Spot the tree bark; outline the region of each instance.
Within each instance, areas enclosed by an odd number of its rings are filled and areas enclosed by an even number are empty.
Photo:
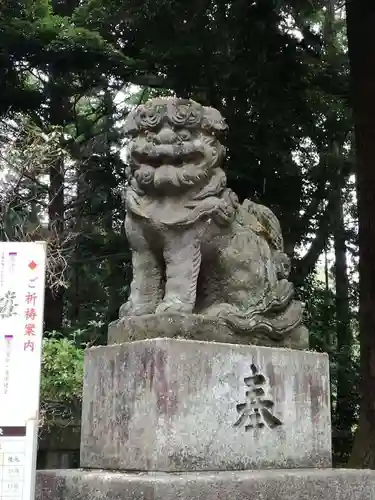
[[[333,200],[331,195],[327,206],[320,218],[318,227],[315,234],[315,237],[311,243],[310,247],[305,256],[300,259],[293,262],[293,266],[291,276],[291,280],[297,287],[303,285],[308,275],[313,272],[319,258],[325,248],[327,240],[331,230],[330,223],[331,225],[331,216],[330,214],[333,207]]]
[[[50,179],[49,194],[49,208],[48,212],[49,218],[49,230],[51,237],[55,240],[57,245],[63,240],[64,224],[64,162],[62,158],[59,158],[51,165],[49,175]],[[61,287],[53,288],[47,287],[45,294],[45,302],[44,327],[46,332],[58,331],[62,331],[63,320],[64,298],[64,289]],[[56,269],[56,273],[60,273],[60,269]]]
[[[351,448],[353,439],[352,429],[355,422],[355,404],[353,362],[352,356],[353,338],[350,321],[351,317],[350,310],[349,284],[347,262],[346,231],[345,233],[343,203],[341,187],[339,181],[335,187],[336,197],[332,212],[332,221],[335,256],[335,301],[337,346],[336,350],[337,372],[337,390],[334,425],[333,444],[335,458],[339,465],[345,464],[348,458],[347,453]]]
[[[352,81],[352,100],[355,128],[356,152],[356,171],[359,221],[359,242],[360,308],[361,388],[361,416],[359,428],[356,435],[350,466],[375,468],[375,397],[375,236],[375,169],[373,163],[375,136],[375,3],[371,0],[346,0],[349,53]]]
[[[64,221],[65,209],[64,198],[65,176],[65,167],[63,157],[58,157],[49,168],[49,208],[48,212],[49,220],[49,229],[51,237],[56,240],[57,246],[64,241]],[[71,115],[71,105],[69,99],[69,93],[66,89],[69,83],[69,77],[64,70],[60,70],[58,60],[56,63],[51,65],[49,73],[49,80],[47,88],[49,95],[49,124],[54,125],[65,126],[68,122]],[[44,326],[45,332],[62,331],[63,325],[64,301],[64,288],[60,286],[53,289],[47,287],[45,293],[45,303]],[[52,5],[54,14],[63,15],[71,15],[78,3],[78,0],[53,0]],[[62,270],[56,269],[57,274]]]

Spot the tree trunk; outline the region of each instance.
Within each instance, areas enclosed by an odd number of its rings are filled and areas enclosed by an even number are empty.
[[[334,423],[333,444],[335,458],[338,464],[342,465],[346,463],[348,458],[347,453],[351,450],[353,438],[352,428],[355,422],[355,393],[354,395],[352,349],[353,339],[350,320],[349,279],[348,280],[347,257],[346,238],[341,187],[337,185],[336,190],[336,198],[332,212],[332,220],[335,256],[335,297],[337,348],[336,352],[337,370],[337,392]]]
[[[49,208],[48,210],[50,238],[58,244],[63,241],[64,225],[64,192],[65,174],[64,161],[63,157],[57,157],[50,166],[49,171]],[[49,332],[62,330],[63,320],[64,298],[64,289],[60,286],[52,288],[47,286],[45,296],[45,331]],[[64,125],[66,120],[67,107],[68,103],[60,88],[61,75],[57,69],[51,68],[49,76],[49,94],[50,98],[49,113],[49,121],[51,125]],[[58,275],[61,270],[57,268],[53,271]]]
[[[56,239],[57,246],[64,241],[64,225],[65,205],[64,201],[65,173],[64,157],[58,157],[50,167],[49,174],[50,185],[49,186],[49,228],[52,239]],[[48,88],[49,96],[49,121],[50,125],[65,126],[69,121],[72,115],[69,97],[69,77],[64,70],[59,68],[58,61],[50,66]],[[47,286],[45,296],[45,304],[44,327],[45,331],[50,332],[54,330],[61,331],[63,327],[64,297],[64,288],[59,286],[52,289]],[[71,15],[78,3],[78,0],[53,0],[52,5],[53,13],[58,15],[67,16]],[[61,269],[56,269],[57,274],[61,273]]]
[[[360,308],[361,388],[361,417],[358,432],[357,430],[350,466],[375,468],[375,303],[375,169],[373,163],[375,136],[375,3],[371,0],[347,0],[347,19],[349,51],[352,79],[352,92],[356,147],[356,168],[359,222],[359,242]]]
[[[51,236],[56,242],[57,246],[63,240],[64,224],[64,162],[62,158],[58,158],[50,167],[49,178],[50,176],[49,197],[49,208],[48,212],[49,218],[49,232]],[[63,320],[64,298],[64,289],[60,286],[55,288],[47,287],[45,294],[45,302],[44,327],[46,332],[58,331],[62,331]],[[55,272],[60,273],[61,269],[56,269]]]
[[[118,292],[118,279],[115,278],[119,275],[119,261],[113,256],[106,258],[108,271],[108,280],[107,293],[108,297],[107,320],[109,322],[116,320],[118,317],[118,311],[120,306]],[[107,87],[104,94],[105,122],[106,128],[104,132],[105,134],[105,143],[106,159],[108,166],[111,162],[111,149],[110,134],[114,129],[115,124],[113,118],[115,110],[112,95]],[[108,241],[114,241],[113,237],[115,232],[113,226],[113,211],[108,209],[106,215],[103,219],[104,228],[107,234]]]
[[[74,257],[74,261],[71,268],[73,293],[73,298],[71,302],[71,311],[70,315],[71,323],[75,326],[80,325],[80,320],[82,313],[82,304],[84,296],[82,289],[82,285],[84,282],[84,269],[82,273],[82,264],[84,261],[82,254],[82,239],[84,238],[85,230],[87,232],[84,221],[83,210],[83,200],[86,193],[86,189],[84,175],[81,171],[81,161],[77,161],[76,170],[76,187],[77,191],[76,198],[76,204],[74,222],[74,232],[78,235],[75,239]]]

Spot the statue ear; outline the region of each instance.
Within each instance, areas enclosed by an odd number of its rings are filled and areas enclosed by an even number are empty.
[[[212,132],[216,135],[220,135],[225,132],[228,128],[224,118],[219,111],[214,108],[210,107],[203,107],[203,115],[201,125],[202,129]]]

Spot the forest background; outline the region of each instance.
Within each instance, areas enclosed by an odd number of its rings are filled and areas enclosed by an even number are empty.
[[[353,41],[358,34],[356,8],[334,0],[89,0],[1,0],[0,5],[0,236],[2,241],[31,241],[43,239],[48,241],[48,261],[42,389],[42,405],[49,419],[57,413],[79,414],[81,393],[83,347],[106,342],[106,325],[117,317],[118,309],[128,293],[131,276],[130,252],[123,229],[126,147],[122,124],[130,109],[154,95],[179,95],[219,108],[230,126],[226,141],[229,153],[226,164],[229,185],[243,199],[247,197],[271,207],[281,221],[287,253],[292,257],[292,279],[307,306],[306,321],[311,333],[311,348],[330,354],[334,459],[335,465],[374,466],[375,450],[366,448],[357,429],[360,413],[364,425],[360,394],[361,367],[360,302],[358,273],[359,247],[354,124],[352,113],[350,62],[348,48],[346,11],[352,22]]]

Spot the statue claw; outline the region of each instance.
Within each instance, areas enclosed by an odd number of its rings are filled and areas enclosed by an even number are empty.
[[[119,310],[119,317],[120,319],[126,316],[141,316],[155,313],[155,304],[133,304],[130,300],[121,306]]]
[[[176,312],[183,313],[192,313],[193,307],[191,304],[184,303],[180,301],[162,301],[156,309],[156,314],[167,313],[165,312],[172,313]]]

